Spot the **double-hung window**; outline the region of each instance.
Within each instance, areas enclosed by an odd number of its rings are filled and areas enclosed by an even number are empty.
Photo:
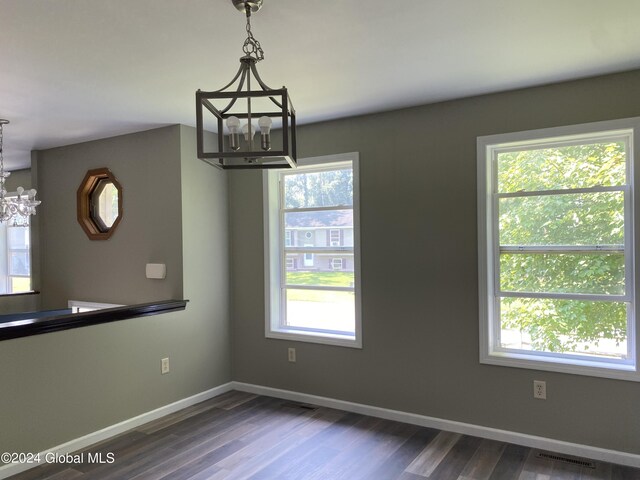
[[[361,346],[359,251],[358,155],[354,153],[299,160],[297,169],[264,171],[265,217],[266,335],[270,337],[357,347]],[[301,242],[290,242],[288,231],[300,236]]]
[[[638,159],[639,118],[484,137],[478,139],[478,184],[480,316],[481,362],[486,363],[634,380],[640,380],[638,373],[637,310],[634,285],[637,268],[634,256],[634,222],[637,200],[634,196],[634,159]]]

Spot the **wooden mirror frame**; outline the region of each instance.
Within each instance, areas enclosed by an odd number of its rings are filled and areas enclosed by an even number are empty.
[[[122,219],[123,211],[123,192],[122,187],[111,171],[107,168],[101,168],[88,171],[78,189],[77,194],[77,218],[80,225],[90,240],[105,240],[109,239]],[[91,198],[96,188],[102,180],[108,180],[114,185],[118,192],[118,215],[112,226],[103,231],[100,225],[93,219],[91,208]]]

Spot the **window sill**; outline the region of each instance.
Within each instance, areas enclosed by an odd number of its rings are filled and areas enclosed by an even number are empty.
[[[320,344],[362,349],[362,341],[353,336],[332,334],[294,330],[280,329],[282,330],[267,331],[265,335],[268,338],[303,342]]]
[[[24,319],[0,323],[0,340],[6,340],[66,330],[145,316],[184,310],[188,300],[167,300],[163,301],[104,309],[81,313],[67,314],[40,318]]]
[[[481,354],[480,363],[485,364],[554,372],[605,378],[640,382],[640,376],[633,364],[626,364],[602,362],[579,359],[571,359],[555,358],[552,360],[548,357],[532,354],[533,355],[499,352],[495,352],[490,354]]]
[[[0,298],[5,297],[28,296],[26,295],[37,295],[41,293],[38,291],[28,291],[26,292],[14,293],[0,294]]]

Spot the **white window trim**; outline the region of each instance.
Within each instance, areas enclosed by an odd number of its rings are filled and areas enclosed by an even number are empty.
[[[628,164],[629,188],[625,209],[633,221],[633,228],[625,227],[626,261],[631,268],[627,268],[631,295],[635,292],[636,278],[640,278],[640,267],[634,258],[637,247],[635,230],[640,224],[640,213],[639,196],[635,195],[635,187],[640,184],[640,117],[617,120],[478,137],[477,142],[478,186],[478,255],[480,326],[480,363],[625,380],[640,381],[640,340],[638,336],[640,315],[637,298],[632,299],[631,323],[628,327],[630,340],[634,343],[633,357],[628,364],[569,357],[560,358],[537,352],[518,353],[498,351],[492,348],[495,337],[493,317],[493,301],[495,290],[495,260],[497,253],[493,251],[494,237],[497,228],[491,214],[493,210],[493,170],[490,146],[500,144],[501,148],[511,142],[520,149],[528,143],[537,144],[542,139],[550,142],[559,137],[575,136],[576,141],[599,132],[607,132],[604,137],[633,131],[630,138],[629,153],[633,160]]]
[[[343,270],[344,268],[344,259],[342,258],[332,258],[331,261],[331,266],[332,270]],[[339,262],[339,268],[336,268],[336,262]]]
[[[298,168],[311,167],[327,167],[347,161],[352,162],[353,176],[354,265],[355,323],[355,335],[351,336],[311,331],[288,330],[280,326],[281,311],[280,286],[280,272],[283,259],[281,258],[279,201],[278,170],[264,170],[263,175],[264,229],[265,245],[265,336],[269,338],[299,341],[356,348],[362,348],[361,294],[360,249],[359,153],[349,153],[307,158],[298,160]]]

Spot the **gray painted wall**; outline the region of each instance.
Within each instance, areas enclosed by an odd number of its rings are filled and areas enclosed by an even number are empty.
[[[476,208],[476,136],[640,115],[640,70],[627,73],[479,97],[300,127],[298,144],[301,157],[360,151],[363,350],[268,339],[264,335],[262,180],[261,172],[233,172],[229,177],[230,232],[232,247],[233,380],[313,394],[491,427],[640,454],[640,428],[640,387],[637,383],[479,364]],[[532,380],[547,380],[548,401],[532,399]],[[288,346],[297,347],[297,363],[287,363]]]
[[[69,299],[121,304],[131,304],[170,298],[182,298],[182,270],[180,166],[180,129],[174,126],[74,145],[38,152],[37,160],[39,196],[42,202],[38,212],[41,242],[41,279],[40,284],[42,307],[46,309],[65,307]],[[123,187],[123,218],[111,238],[103,241],[90,241],[77,221],[76,204],[76,193],[88,169],[108,167]],[[161,282],[145,279],[145,263],[165,263],[167,267],[167,278]]]
[[[43,267],[62,267],[62,274],[47,273],[42,289],[50,304],[86,294],[84,298],[125,303],[183,296],[190,300],[185,311],[135,319],[0,342],[0,451],[38,452],[230,381],[227,215],[227,175],[196,160],[193,129],[176,126],[42,152],[38,161],[47,209],[41,213],[44,225],[43,246],[56,252],[49,251]],[[125,197],[123,222],[110,241],[90,242],[75,221],[75,192],[87,168],[109,166],[123,185]],[[145,280],[144,263],[167,261],[167,280]],[[86,273],[75,273],[75,267],[105,272],[106,279],[91,281]],[[160,376],[160,359],[170,357],[171,373]],[[103,295],[83,284],[90,281]],[[102,257],[91,263],[91,255],[97,253]],[[62,211],[72,203],[72,213]],[[121,258],[127,259],[134,265],[125,265]],[[69,180],[57,167],[69,173]]]
[[[30,189],[32,184],[31,171],[30,169],[23,169],[19,170],[12,171],[10,176],[6,180],[6,190],[10,193],[15,192],[18,187],[21,186],[26,190]]]
[[[193,349],[183,373],[186,377],[193,375],[207,381],[202,390],[231,381],[231,350],[229,300],[229,263],[227,174],[198,159],[196,151],[196,129],[181,125],[181,162],[183,277],[185,297],[189,300],[187,307],[188,318],[182,326],[184,331],[180,337],[181,349]]]

